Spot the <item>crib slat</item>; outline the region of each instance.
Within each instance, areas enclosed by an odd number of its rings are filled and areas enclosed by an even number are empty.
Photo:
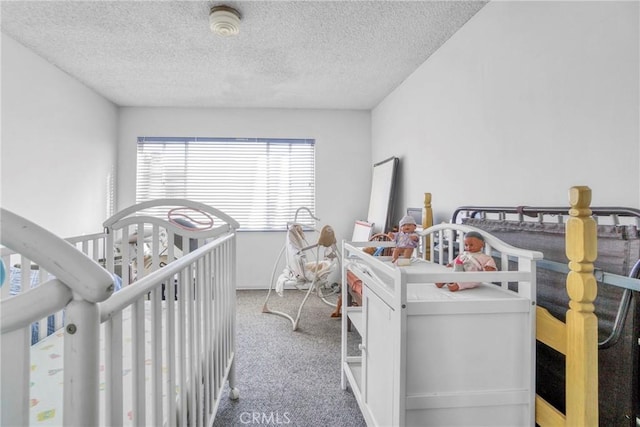
[[[175,293],[174,278],[172,277],[168,280],[169,286],[167,286],[165,294],[167,307],[166,312],[166,327],[165,331],[166,343],[166,351],[165,356],[167,367],[167,374],[168,378],[167,382],[168,408],[168,420],[177,420],[176,398],[172,398],[176,392],[176,349],[175,344],[177,336],[175,312],[176,307],[175,300]]]
[[[203,269],[204,297],[204,320],[205,324],[204,341],[205,354],[204,358],[204,395],[205,397],[204,408],[208,418],[213,411],[213,404],[214,398],[211,380],[212,371],[211,370],[211,352],[212,332],[211,328],[212,322],[212,287],[214,284],[212,276],[212,258],[210,253],[205,257]]]
[[[180,286],[185,287],[185,295],[187,310],[187,316],[189,320],[189,327],[187,330],[187,345],[189,349],[189,362],[187,366],[187,382],[189,393],[188,401],[189,413],[192,414],[190,421],[193,424],[197,425],[198,416],[197,405],[197,378],[195,377],[197,361],[195,351],[195,313],[193,301],[194,297],[193,292],[193,286],[189,269],[184,269],[182,272]]]
[[[145,231],[143,222],[139,222],[136,226],[136,242],[137,251],[135,261],[137,276],[136,276],[138,280],[142,278],[146,275],[145,266]]]
[[[212,319],[212,300],[211,287],[213,286],[212,271],[212,263],[211,254],[207,254],[207,256],[203,259],[201,276],[203,284],[202,290],[203,320],[203,374],[204,379],[203,388],[203,404],[204,414],[206,415],[205,424],[213,410],[213,401],[211,377],[211,357],[212,327],[211,329]]]
[[[178,274],[176,278],[178,281],[178,287],[179,293],[178,300],[179,344],[179,368],[177,385],[180,392],[179,425],[187,426],[187,407],[188,403],[187,396],[187,356],[186,352],[187,346],[187,322],[186,295],[185,287],[181,286],[181,274]]]
[[[220,382],[221,374],[223,367],[223,349],[220,343],[223,343],[221,335],[222,333],[222,310],[224,310],[221,304],[222,297],[224,289],[219,286],[219,283],[216,283],[216,287],[214,289],[214,300],[215,304],[214,317],[215,315],[214,331],[213,335],[215,340],[214,346],[215,352],[215,386],[216,390],[219,390],[221,385]],[[219,261],[220,254],[217,251],[216,258]]]
[[[223,246],[216,254],[216,285],[214,289],[215,317],[214,334],[215,340],[214,346],[215,356],[215,380],[216,394],[218,401],[220,398],[220,391],[223,385],[222,380],[225,369],[225,358],[226,348],[224,347],[225,325],[224,325],[227,290],[226,282],[229,272],[220,266],[224,261],[226,252]]]
[[[138,299],[132,306],[133,310],[132,317],[132,347],[133,351],[132,360],[133,390],[132,396],[133,398],[133,425],[138,426],[146,425],[145,397],[145,342],[144,319],[144,300]]]
[[[226,280],[221,288],[220,307],[220,322],[222,326],[221,336],[220,337],[222,345],[221,365],[220,376],[220,387],[222,388],[223,384],[222,380],[229,365],[229,360],[232,350],[232,343],[234,339],[232,335],[234,326],[233,321],[228,315],[230,307],[232,307],[231,302],[235,297],[235,293],[232,294],[229,285],[230,275],[232,272],[226,272]]]
[[[226,295],[226,299],[224,302],[224,318],[227,325],[226,328],[226,337],[225,368],[221,375],[225,375],[228,368],[233,369],[233,365],[230,366],[234,354],[236,330],[235,321],[235,317],[232,313],[236,306],[236,297],[234,284],[235,282],[234,269],[226,273],[226,280],[224,284],[224,288]],[[227,249],[225,262],[232,263],[232,259],[230,245]],[[235,384],[235,378],[234,374],[229,374],[232,380],[229,384]]]
[[[198,260],[195,264],[192,271],[189,271],[188,286],[194,290],[194,340],[193,344],[194,352],[194,373],[193,371],[194,381],[193,388],[195,391],[194,396],[197,398],[195,403],[197,410],[197,420],[196,424],[200,426],[204,424],[204,414],[202,406],[203,402],[202,383],[201,379],[203,374],[202,357],[202,343],[203,331],[202,318],[203,310],[202,312],[201,277],[201,266],[202,260]],[[196,283],[193,282],[197,277]]]
[[[225,269],[227,280],[223,285],[229,294],[230,301],[226,309],[226,316],[230,319],[229,332],[229,349],[228,362],[229,364],[228,381],[232,394],[233,400],[238,398],[238,392],[235,388],[236,383],[235,378],[235,360],[236,338],[236,318],[235,314],[236,308],[236,290],[235,286],[236,280],[236,242],[230,240],[225,243],[226,251]]]
[[[120,247],[121,255],[122,275],[123,287],[129,285],[133,278],[132,276],[130,246],[128,243],[129,227],[127,226],[121,231],[117,233],[120,235]]]
[[[151,254],[151,271],[154,271],[160,268],[160,255],[162,250],[161,248],[159,236],[160,234],[160,227],[154,223],[152,231],[152,239],[151,243],[152,247]]]
[[[157,287],[152,292],[151,302],[152,306],[150,332],[152,343],[151,349],[152,353],[151,357],[152,365],[153,410],[153,416],[151,419],[152,425],[162,426],[163,412],[163,402],[162,363],[163,359],[162,350],[162,326],[163,324],[161,304],[161,289]],[[164,288],[170,288],[169,284]]]

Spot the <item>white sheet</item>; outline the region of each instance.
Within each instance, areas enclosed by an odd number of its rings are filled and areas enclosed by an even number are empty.
[[[30,425],[39,426],[61,426],[63,419],[63,377],[64,329],[61,329],[33,346],[31,350],[31,380],[30,403]],[[123,333],[124,337],[123,352],[125,356],[123,360],[123,381],[125,388],[123,399],[124,421],[125,425],[132,425],[132,400],[129,387],[125,386],[132,381],[131,369],[132,365],[131,354],[131,307],[123,310]],[[100,376],[100,424],[105,425],[104,405],[105,397],[104,389],[105,385],[104,360],[104,345],[101,341]],[[145,305],[145,322],[146,354],[149,355],[151,346],[149,335],[151,320],[150,304],[148,300]],[[150,394],[151,366],[150,359],[146,359],[147,403],[149,408],[151,403]],[[162,369],[164,373],[167,367],[163,365]],[[164,303],[161,309],[165,310]],[[162,397],[166,399],[166,394]]]

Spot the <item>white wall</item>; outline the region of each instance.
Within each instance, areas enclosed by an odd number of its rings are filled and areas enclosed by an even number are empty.
[[[193,135],[200,136],[315,138],[317,143],[317,213],[324,223],[335,226],[339,238],[351,236],[353,220],[367,216],[372,162],[395,156],[401,157],[397,217],[408,206],[421,207],[424,191],[432,192],[437,221],[447,219],[456,207],[463,204],[502,205],[566,205],[567,191],[571,185],[589,185],[593,190],[593,204],[640,207],[639,87],[638,2],[491,2],[485,7],[372,112],[351,111],[167,109],[122,108],[119,115],[116,107],[11,39],[2,34],[2,88],[1,205],[31,219],[63,236],[96,231],[106,215],[106,181],[114,163],[114,141],[118,140],[118,209],[135,202],[135,145],[137,136]],[[269,278],[273,262],[284,239],[283,233],[241,233],[239,237],[239,283],[240,287],[265,287]]]
[[[372,163],[370,140],[370,115],[369,111],[285,110],[270,109],[256,110],[165,108],[121,108],[118,163],[119,166],[118,209],[135,204],[136,161],[136,141],[139,136],[257,137],[272,138],[311,138],[316,140],[316,214],[321,220],[321,225],[330,224],[335,229],[338,239],[350,238],[355,220],[366,218],[368,208]],[[285,234],[280,232],[240,232],[238,238],[238,288],[264,288],[268,287],[274,263],[285,239]]]
[[[100,231],[107,212],[107,180],[115,165],[117,125],[117,107],[12,39],[3,34],[1,40],[2,80],[2,124],[0,152],[0,205],[29,219],[63,237]]]
[[[384,158],[394,154],[401,157],[400,192],[396,212],[408,206],[422,206],[423,192],[432,192],[436,221],[448,220],[455,207],[463,205],[568,205],[568,189],[574,185],[589,185],[593,194],[592,205],[640,207],[639,66],[639,2],[495,2],[488,4],[372,112],[373,158]]]

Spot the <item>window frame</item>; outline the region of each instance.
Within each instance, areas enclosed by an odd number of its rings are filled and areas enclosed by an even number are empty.
[[[225,212],[240,223],[240,231],[285,231],[289,222],[293,221],[295,213],[300,207],[308,207],[315,215],[316,193],[315,160],[315,139],[280,138],[169,137],[137,137],[136,152],[136,203],[159,198],[185,198],[208,204]],[[308,227],[314,227],[313,218],[298,218],[299,222]],[[237,186],[231,191],[230,186]]]

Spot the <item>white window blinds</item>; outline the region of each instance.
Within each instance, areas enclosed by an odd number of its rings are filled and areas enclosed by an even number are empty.
[[[310,139],[220,138],[193,138],[139,137],[138,141],[137,160],[137,202],[160,198],[185,198],[208,204],[223,211],[238,221],[242,230],[284,230],[288,221],[292,221],[298,207],[305,206],[315,213],[315,141]]]

